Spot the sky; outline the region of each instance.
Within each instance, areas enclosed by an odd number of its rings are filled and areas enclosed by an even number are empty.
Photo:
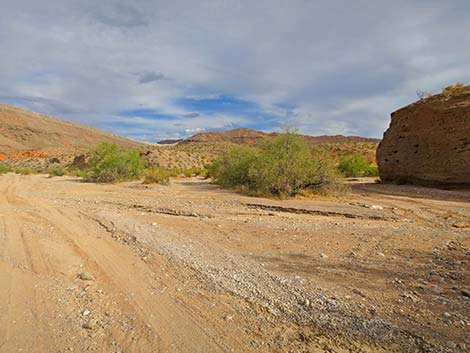
[[[286,127],[297,128],[303,133],[312,135],[337,134],[381,137],[389,124],[391,112],[416,100],[418,90],[439,93],[443,87],[457,82],[470,83],[470,1],[466,0],[333,0],[325,1],[303,0],[165,0],[0,0],[0,102],[24,107],[45,114],[89,125],[138,140],[151,141],[182,138],[200,132],[246,127],[267,131],[278,131]]]

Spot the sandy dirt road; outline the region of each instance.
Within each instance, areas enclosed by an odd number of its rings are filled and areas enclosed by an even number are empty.
[[[23,176],[9,174],[0,176],[0,352],[386,352],[466,352],[470,344],[470,192],[446,191],[411,187],[357,183],[347,198],[280,201],[240,196],[196,179],[173,181],[171,186],[144,186],[137,182],[114,185],[84,184],[71,177],[49,178],[45,175]]]

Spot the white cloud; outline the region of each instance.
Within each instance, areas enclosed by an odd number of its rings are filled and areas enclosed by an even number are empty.
[[[0,78],[0,96],[48,114],[105,127],[119,133],[168,136],[183,135],[192,129],[210,129],[247,124],[273,130],[286,125],[295,125],[307,133],[337,133],[379,136],[388,124],[390,112],[414,100],[416,89],[438,92],[445,85],[458,81],[470,83],[470,43],[468,15],[470,8],[468,1],[401,0],[393,1],[340,0],[325,2],[298,0],[287,1],[275,0],[241,1],[203,0],[196,2],[179,0],[169,1],[137,0],[133,1],[51,0],[45,2],[19,0],[3,4],[0,13]],[[260,115],[270,115],[269,121],[232,114],[207,115],[176,105],[175,99],[187,97],[204,99],[226,95],[255,102],[260,108]],[[134,129],[119,129],[124,120],[117,112],[142,108],[155,109],[164,114],[177,116],[176,120],[133,120]]]

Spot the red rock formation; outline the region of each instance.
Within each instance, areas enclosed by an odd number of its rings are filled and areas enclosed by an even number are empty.
[[[392,113],[390,127],[385,133],[377,151],[377,160],[380,176],[385,181],[408,182],[427,185],[441,185],[470,186],[470,85],[450,93],[440,94],[417,102]]]

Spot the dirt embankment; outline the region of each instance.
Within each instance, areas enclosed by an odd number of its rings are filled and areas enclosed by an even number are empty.
[[[137,183],[110,185],[84,184],[71,177],[23,176],[8,174],[0,178],[0,352],[65,352],[69,351],[126,352],[415,352],[466,352],[470,343],[469,277],[470,237],[470,193],[401,186],[357,183],[348,199],[330,199],[277,201],[240,196],[195,179],[175,181],[169,186],[147,186]]]

